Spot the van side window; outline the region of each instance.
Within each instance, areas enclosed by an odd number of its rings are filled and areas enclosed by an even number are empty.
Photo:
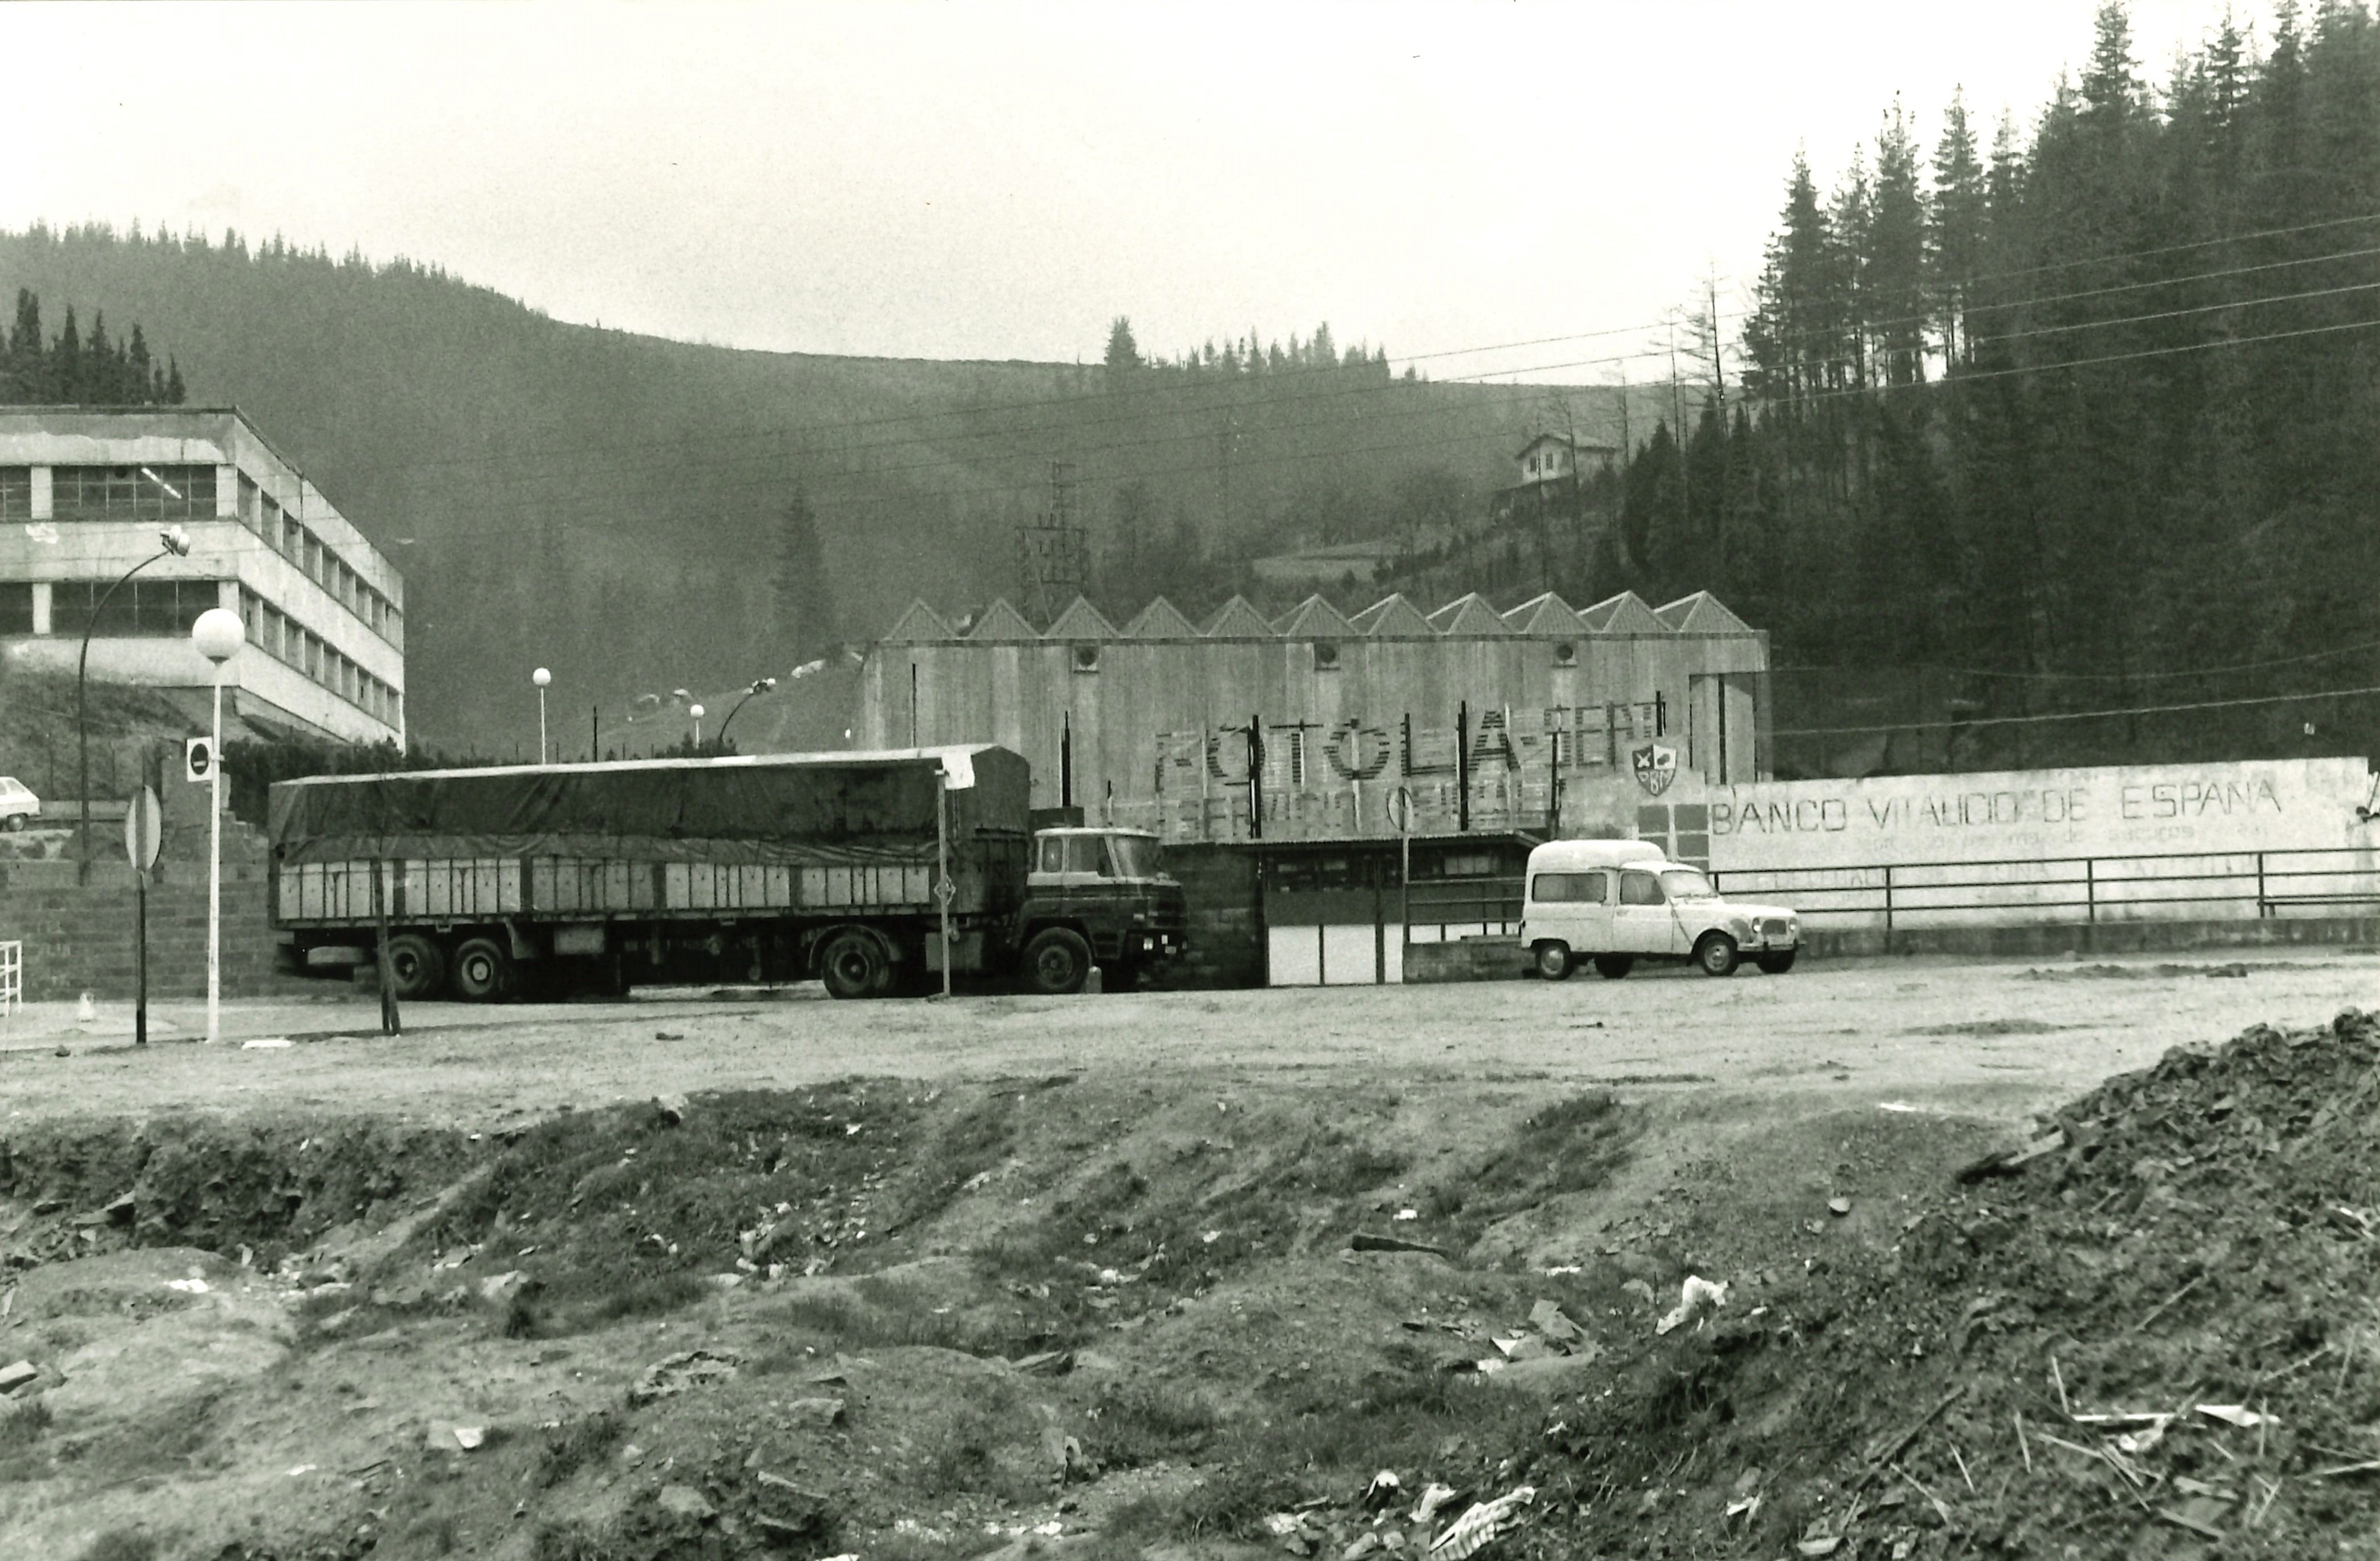
[[[1599,871],[1536,874],[1531,897],[1538,902],[1603,903],[1607,893],[1606,875]]]
[[[1666,902],[1657,877],[1650,873],[1631,870],[1621,873],[1620,901],[1622,905],[1658,905]]]

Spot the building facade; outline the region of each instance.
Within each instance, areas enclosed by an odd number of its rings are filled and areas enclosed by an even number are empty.
[[[998,602],[960,634],[921,601],[870,649],[862,671],[862,745],[893,747],[961,742],[996,742],[1029,758],[1037,806],[1078,806],[1092,820],[1155,829],[1172,841],[1355,839],[1480,831],[1634,832],[1638,801],[1686,773],[1715,784],[1747,783],[1766,774],[1767,641],[1705,592],[1657,610],[1627,592],[1579,611],[1548,593],[1500,612],[1475,593],[1427,613],[1398,595],[1347,618],[1318,596],[1271,623],[1238,598],[1197,626],[1160,598],[1119,630],[1079,599],[1043,633]]]
[[[91,680],[153,688],[169,696],[205,695],[214,671],[188,642],[198,614],[219,605],[242,616],[249,645],[225,669],[226,713],[268,734],[364,744],[405,741],[405,587],[396,568],[236,408],[0,407],[0,652],[21,666],[74,673],[87,629]],[[99,605],[114,581],[160,551],[160,531],[176,525],[189,535],[190,553],[152,563]]]

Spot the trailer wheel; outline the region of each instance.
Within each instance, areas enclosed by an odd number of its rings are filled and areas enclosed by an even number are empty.
[[[830,939],[820,955],[820,971],[830,996],[845,1000],[878,996],[889,986],[892,971],[881,942],[870,934],[856,929],[841,932]]]
[[[390,938],[387,948],[387,962],[395,996],[402,1000],[419,1000],[431,998],[443,989],[446,977],[446,963],[441,949],[428,938],[416,933],[403,933]]]
[[[455,952],[452,979],[456,996],[466,1000],[480,1002],[495,1001],[508,995],[513,986],[513,963],[507,951],[493,939],[477,937],[463,943]]]
[[[1064,927],[1051,927],[1038,934],[1026,944],[1024,959],[1026,980],[1031,990],[1041,995],[1067,995],[1081,991],[1092,964],[1089,946],[1080,935]]]
[[[1598,975],[1608,980],[1623,979],[1633,968],[1633,959],[1627,955],[1605,954],[1595,956],[1593,962]]]

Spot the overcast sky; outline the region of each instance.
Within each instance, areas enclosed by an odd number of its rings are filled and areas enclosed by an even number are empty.
[[[1829,181],[1899,93],[1930,151],[1942,103],[1961,84],[1985,139],[2004,107],[2030,123],[2060,71],[2086,56],[2095,6],[2087,1],[1569,4],[870,4],[686,5],[75,5],[0,6],[0,48],[13,80],[0,105],[0,225],[136,221],[430,260],[564,318],[743,347],[941,357],[1097,358],[1112,315],[1130,315],[1145,350],[1169,353],[1257,328],[1271,338],[1328,320],[1340,343],[1385,342],[1398,357],[1613,329],[1611,338],[1426,362],[1436,376],[1559,364],[1546,378],[1609,380],[1608,357],[1645,345],[1640,325],[1687,301],[1713,265],[1730,309],[1755,271],[1797,143]],[[2135,51],[2154,80],[2219,19],[2223,0],[2134,0]],[[2237,14],[2267,28],[2259,0],[2235,0]]]

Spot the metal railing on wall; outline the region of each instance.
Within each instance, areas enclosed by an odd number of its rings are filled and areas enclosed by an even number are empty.
[[[2271,851],[2208,852],[1771,868],[1733,868],[1710,875],[1724,894],[1748,899],[1772,895],[1808,920],[1854,920],[1893,930],[1897,926],[2120,920],[2187,917],[2192,911],[2213,917],[2261,918],[2380,906],[2380,860],[2370,846]]]

